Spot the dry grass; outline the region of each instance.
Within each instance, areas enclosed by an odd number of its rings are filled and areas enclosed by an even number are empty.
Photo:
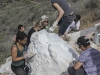
[[[11,43],[13,42],[12,39],[12,38],[14,35],[16,33],[18,24],[23,24],[25,27],[27,29],[31,26],[32,26],[32,23],[38,20],[40,20],[40,16],[44,15],[44,14],[48,15],[49,19],[49,26],[53,24],[53,23],[56,19],[58,13],[55,10],[50,3],[50,1],[48,0],[43,0],[42,2],[38,2],[41,0],[22,0],[15,2],[4,7],[0,9],[0,45],[5,47],[5,48],[1,50],[4,50],[9,53],[6,53],[6,55],[3,55],[1,54],[3,58],[0,59],[1,60],[3,59],[4,61],[5,59],[8,55],[10,55],[9,51],[10,52]],[[80,29],[82,30],[89,27],[94,26],[93,22],[95,21],[93,20],[98,20],[99,19],[99,15],[97,16],[98,18],[96,19],[95,19],[96,15],[95,16],[96,12],[96,9],[94,14],[94,11],[90,12],[92,11],[87,10],[87,8],[86,8],[84,3],[80,0],[69,0],[69,2],[73,3],[71,4],[73,9],[74,9],[75,14],[79,14],[82,15],[81,24],[81,25]],[[57,30],[56,28],[55,33],[58,33],[58,29]],[[72,1],[77,1],[75,2],[70,2]],[[97,14],[99,14],[99,11],[98,12]],[[96,8],[97,10],[99,9],[97,8]],[[28,30],[25,31],[29,32],[28,31]],[[99,2],[98,5],[99,7]],[[0,62],[1,65],[1,61]]]

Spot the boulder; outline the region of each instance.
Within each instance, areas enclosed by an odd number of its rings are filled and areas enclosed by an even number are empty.
[[[31,37],[31,44],[30,42],[28,52],[32,52],[32,53],[36,54],[33,58],[29,59],[28,65],[30,68],[29,75],[68,75],[67,69],[68,67],[73,65],[73,61],[77,61],[79,55],[78,54],[73,48],[71,45],[70,45],[65,41],[60,38],[57,34],[53,33],[49,33],[45,30],[41,30],[41,31],[33,33]],[[9,59],[8,57],[6,63],[1,65],[0,70],[1,75],[5,75],[6,72],[7,74],[8,75],[15,75],[11,70],[11,61],[12,63],[11,59],[12,60],[10,56]]]
[[[36,32],[32,34],[31,39],[31,44],[30,42],[28,52],[32,52],[37,55],[34,56],[34,57],[29,60],[29,64],[31,68],[30,71],[30,75],[62,75],[65,71],[66,73],[66,75],[67,73],[68,75],[67,70],[68,67],[73,65],[73,61],[77,61],[79,55],[78,54],[73,48],[72,46],[67,43],[67,42],[62,40],[58,35],[53,33],[49,33],[45,30],[41,30],[43,31]]]

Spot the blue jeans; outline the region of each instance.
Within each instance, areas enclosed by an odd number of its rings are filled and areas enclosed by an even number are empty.
[[[71,24],[75,17],[76,16],[72,15],[70,16],[63,16],[59,22],[58,24],[60,25],[59,32],[58,31],[59,35],[64,35],[65,32],[69,25]]]

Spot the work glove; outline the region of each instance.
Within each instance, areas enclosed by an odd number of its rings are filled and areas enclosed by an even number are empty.
[[[55,29],[56,28],[50,27],[49,30],[53,32]]]
[[[58,21],[57,19],[53,24],[52,26],[53,28],[57,28],[58,26],[57,27]]]
[[[55,28],[59,27],[57,26],[58,22],[57,19],[49,29],[50,31],[54,31],[55,29]]]
[[[31,58],[35,55],[37,55],[31,52],[30,52],[28,53],[23,54],[24,59],[29,58]]]

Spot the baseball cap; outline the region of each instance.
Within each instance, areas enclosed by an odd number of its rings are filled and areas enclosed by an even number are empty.
[[[47,18],[49,18],[45,15],[44,14],[41,18],[42,22]]]
[[[85,36],[80,36],[77,40],[77,44],[80,45],[86,45],[90,43],[88,38]]]

